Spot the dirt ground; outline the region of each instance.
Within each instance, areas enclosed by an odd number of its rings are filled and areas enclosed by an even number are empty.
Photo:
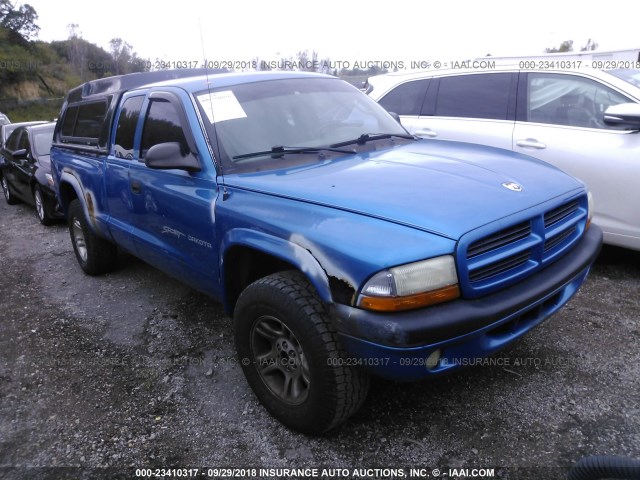
[[[118,270],[102,277],[86,277],[77,265],[65,224],[42,227],[29,206],[10,206],[0,201],[0,478],[140,478],[140,469],[199,469],[199,477],[250,476],[252,472],[213,469],[256,469],[255,477],[281,478],[294,469],[318,469],[317,476],[346,477],[391,478],[418,468],[423,478],[445,477],[472,478],[493,469],[493,478],[562,479],[572,464],[585,455],[606,454],[640,457],[640,254],[606,247],[581,291],[563,310],[498,356],[493,365],[477,366],[431,382],[403,384],[375,380],[363,408],[341,428],[321,438],[310,438],[288,430],[268,415],[251,392],[235,359],[231,322],[216,303],[128,255],[120,255]],[[172,476],[194,476],[193,472],[182,471]]]

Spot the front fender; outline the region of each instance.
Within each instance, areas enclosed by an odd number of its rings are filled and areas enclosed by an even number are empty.
[[[327,303],[333,302],[329,281],[327,274],[316,258],[306,249],[288,240],[270,235],[266,233],[244,228],[237,228],[226,232],[221,244],[220,268],[221,278],[226,278],[226,266],[224,261],[225,255],[232,247],[238,246],[251,248],[289,263],[302,272],[309,280],[322,300]],[[225,309],[229,308],[224,282],[222,288],[222,296]]]
[[[85,214],[88,219],[90,224],[95,231],[100,231],[97,219],[96,212],[96,201],[93,193],[83,188],[82,184],[71,171],[63,170],[58,181],[57,195],[60,206],[66,217],[69,205],[76,197],[80,200]]]
[[[84,199],[84,192],[81,184],[77,178],[73,174],[68,171],[63,171],[60,176],[57,183],[57,193],[61,207],[66,215],[70,203],[75,198]]]

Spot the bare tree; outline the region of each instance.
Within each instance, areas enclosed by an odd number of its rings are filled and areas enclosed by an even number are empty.
[[[597,49],[598,47],[598,43],[594,41],[590,38],[585,46],[581,47],[580,50],[581,51],[592,51]]]
[[[87,63],[87,53],[86,42],[83,41],[81,32],[78,24],[73,23],[66,26],[69,33],[67,52],[68,57],[74,71],[84,80]]]

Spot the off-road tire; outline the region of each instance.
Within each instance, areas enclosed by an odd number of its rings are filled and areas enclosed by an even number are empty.
[[[247,381],[260,401],[274,417],[290,428],[306,434],[321,434],[339,425],[359,409],[366,397],[369,386],[369,377],[364,371],[344,361],[345,355],[324,305],[304,275],[297,271],[287,271],[273,274],[258,280],[247,287],[239,297],[234,314],[236,348]],[[286,376],[293,378],[287,387]],[[284,363],[276,365],[280,358]]]
[[[112,243],[96,235],[91,227],[79,200],[75,199],[70,203],[68,211],[68,223],[71,240],[77,260],[84,272],[90,275],[97,275],[109,272],[115,268],[117,261],[117,247]]]

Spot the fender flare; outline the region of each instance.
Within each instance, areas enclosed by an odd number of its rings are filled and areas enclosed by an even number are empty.
[[[220,268],[220,278],[225,278],[225,268],[224,259],[227,252],[234,247],[247,247],[280,259],[291,264],[302,272],[309,280],[316,290],[320,298],[325,302],[329,304],[333,302],[328,275],[319,262],[310,251],[288,240],[261,232],[244,228],[235,228],[226,233],[221,243]],[[223,281],[222,286],[222,296],[225,309],[228,309],[226,289]]]
[[[83,189],[80,182],[78,180],[73,174],[67,171],[63,171],[60,176],[58,180],[58,195],[61,205],[65,211],[68,209],[69,203],[61,194],[62,185],[66,183],[70,185],[75,192],[77,197],[84,199]]]
[[[70,185],[75,192],[76,196],[80,201],[84,212],[92,229],[96,230],[96,220],[94,212],[91,212],[88,208],[84,190],[81,183],[74,174],[68,171],[63,171],[58,181],[58,190],[57,195],[60,206],[66,216],[68,211],[69,203],[60,194],[60,187],[65,183]]]

